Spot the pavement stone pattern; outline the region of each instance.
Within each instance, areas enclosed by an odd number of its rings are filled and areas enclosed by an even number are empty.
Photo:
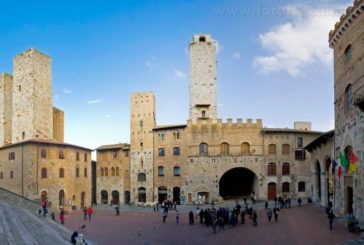
[[[185,206],[179,207],[180,213],[180,224],[175,224],[175,212],[171,210],[165,224],[162,223],[162,217],[160,212],[155,212],[150,208],[134,208],[122,207],[120,216],[116,216],[114,210],[110,206],[107,211],[100,207],[96,207],[91,221],[85,220],[81,211],[77,211],[66,215],[66,221],[65,226],[72,230],[77,229],[84,224],[86,227],[82,232],[85,236],[95,243],[100,244],[141,244],[145,245],[162,244],[172,244],[176,245],[193,244],[239,244],[302,245],[362,244],[360,235],[353,234],[348,231],[344,224],[340,223],[339,219],[335,219],[332,232],[330,231],[327,217],[324,208],[313,205],[305,205],[301,207],[295,206],[289,209],[282,209],[279,215],[279,221],[269,223],[264,210],[260,203],[257,209],[258,217],[258,226],[253,226],[251,221],[246,215],[246,224],[240,224],[235,227],[225,226],[226,230],[213,235],[212,228],[200,224],[196,220],[194,225],[188,225],[188,210],[196,211],[196,207],[190,206]]]

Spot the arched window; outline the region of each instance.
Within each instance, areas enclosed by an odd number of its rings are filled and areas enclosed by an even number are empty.
[[[241,144],[241,154],[244,155],[249,155],[250,153],[250,147],[249,143],[245,142]]]
[[[76,177],[78,178],[80,175],[79,167],[76,167]]]
[[[146,189],[144,187],[140,187],[139,189],[138,187],[138,202],[146,202]]]
[[[305,182],[302,181],[298,183],[298,192],[305,192]]]
[[[290,145],[288,144],[283,144],[282,147],[282,155],[289,155],[290,153]]]
[[[283,163],[282,166],[282,175],[290,175],[290,164],[286,162],[287,163]]]
[[[115,171],[115,175],[118,176],[119,176],[119,167],[116,167]]]
[[[159,156],[165,156],[165,149],[163,148],[159,148],[158,151],[159,152]]]
[[[46,168],[42,168],[41,171],[41,178],[47,178],[47,169]]]
[[[351,84],[350,84],[346,87],[345,94],[344,104],[345,108],[343,108],[347,111],[351,110],[352,108],[353,97],[352,88]]]
[[[47,153],[45,148],[42,148],[41,151],[41,158],[45,159],[47,154],[45,153]]]
[[[64,159],[64,154],[63,150],[60,150],[59,153],[59,159]]]
[[[12,171],[10,171],[10,178],[13,179],[14,177],[14,172]]]
[[[206,42],[206,37],[204,36],[200,36],[199,39],[200,42]]]
[[[352,154],[353,150],[351,145],[349,145],[345,147],[344,152],[345,157],[347,161],[348,164],[350,162],[350,158]]]
[[[173,169],[174,176],[180,176],[181,175],[180,172],[180,167],[179,166],[175,166]]]
[[[268,146],[268,154],[272,155],[276,155],[276,145],[275,144],[271,144],[269,145]]]
[[[158,169],[158,176],[164,176],[164,167],[163,166],[159,166]]]
[[[3,179],[3,172],[0,172],[0,179]]]
[[[104,176],[104,168],[100,168],[100,175],[103,176]]]
[[[64,178],[64,170],[65,169],[61,168],[59,170],[59,176],[60,178]]]
[[[289,182],[283,182],[282,185],[282,192],[285,193],[289,192],[290,190],[290,186]]]
[[[180,148],[178,147],[174,147],[173,150],[173,155],[175,156],[179,156],[180,154]]]
[[[141,182],[145,182],[146,180],[146,174],[144,173],[139,173],[138,176],[138,181]]]
[[[115,168],[113,166],[111,169],[111,176],[115,176]]]
[[[108,168],[106,166],[104,169],[104,174],[107,178],[108,174]]]
[[[229,144],[225,142],[224,142],[220,144],[220,154],[223,155],[229,155]]]
[[[345,50],[344,53],[345,53],[345,57],[346,61],[347,61],[351,60],[352,56],[352,46],[350,45],[348,45]]]
[[[206,143],[201,143],[199,146],[199,155],[202,156],[208,156],[208,144]]]
[[[270,176],[276,176],[276,163],[271,162],[271,163],[268,164],[267,175]]]

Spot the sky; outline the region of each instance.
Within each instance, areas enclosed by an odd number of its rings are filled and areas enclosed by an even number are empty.
[[[193,34],[200,33],[211,34],[218,45],[217,60],[218,116],[224,120],[228,118],[262,119],[265,127],[293,127],[293,121],[311,121],[314,130],[326,131],[334,128],[333,83],[333,56],[328,44],[328,34],[351,1],[309,0],[292,1],[284,0],[263,0],[259,1],[237,0],[188,0],[180,1],[154,0],[144,1],[140,0],[120,1],[107,0],[99,1],[13,1],[3,0],[0,18],[0,72],[12,73],[12,63],[13,57],[32,47],[52,57],[53,93],[53,104],[65,112],[65,141],[94,149],[100,145],[129,142],[130,94],[134,92],[153,91],[156,97],[156,117],[158,125],[173,124],[184,124],[188,118],[189,96],[188,92],[189,72],[188,46]]]

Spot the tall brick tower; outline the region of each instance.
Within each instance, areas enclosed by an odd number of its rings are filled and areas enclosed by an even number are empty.
[[[216,44],[210,35],[197,34],[193,35],[193,39],[189,46],[190,64],[190,83],[189,87],[190,93],[190,119],[194,121],[198,119],[217,119],[217,92],[216,57]]]
[[[131,201],[136,202],[148,202],[153,200],[153,129],[156,125],[155,114],[155,98],[153,93],[149,92],[145,92],[143,93],[133,93],[131,96],[131,110],[130,141],[131,139],[130,173]]]
[[[12,108],[13,112],[12,119],[12,143],[16,143],[22,141],[34,138],[53,139],[53,117],[52,94],[51,61],[50,57],[32,48],[15,57],[13,65],[13,99]]]
[[[13,82],[13,78],[10,74],[2,73],[4,74],[0,74],[0,146],[11,143],[12,137],[12,94]]]

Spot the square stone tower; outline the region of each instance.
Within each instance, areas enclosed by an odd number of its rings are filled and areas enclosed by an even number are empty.
[[[13,82],[13,78],[10,74],[2,73],[4,74],[0,74],[0,146],[11,143],[12,133],[12,94]]]
[[[61,110],[55,107],[53,107],[53,139],[56,141],[60,142],[64,142],[64,112]]]
[[[216,42],[212,39],[210,35],[199,34],[195,34],[192,41],[189,45],[190,65],[190,83],[189,87],[190,93],[190,119],[194,121],[198,119],[217,119],[217,92],[216,57]]]
[[[52,94],[51,61],[50,57],[32,48],[15,57],[13,65],[13,93],[12,138],[12,143],[16,143],[22,141],[34,138],[53,139],[53,117]]]
[[[130,141],[131,139],[130,150],[131,154],[130,159],[130,176],[131,198],[132,202],[148,202],[153,200],[153,130],[156,126],[155,113],[155,95],[151,92],[145,92],[143,93],[133,93],[131,96],[131,110]]]

